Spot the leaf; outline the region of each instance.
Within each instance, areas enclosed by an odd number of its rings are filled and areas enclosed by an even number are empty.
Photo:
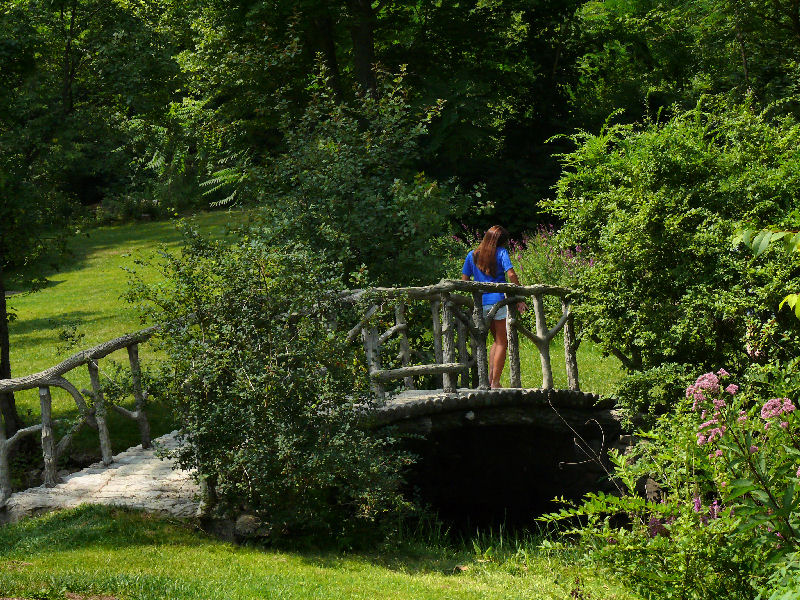
[[[761,230],[753,240],[751,248],[755,256],[757,257],[767,250],[772,240],[772,232],[768,230]]]

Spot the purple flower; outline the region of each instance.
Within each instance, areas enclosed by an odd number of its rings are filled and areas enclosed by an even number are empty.
[[[699,495],[695,495],[694,498],[693,505],[693,509],[695,513],[699,513],[702,506],[702,504],[701,499]]]
[[[664,536],[668,536],[668,532],[659,518],[655,517],[651,517],[648,523],[648,533],[649,537],[653,538],[659,535]]]
[[[750,454],[752,454],[758,451],[759,447],[755,445],[751,445],[749,449]]]
[[[761,410],[761,416],[764,420],[776,417],[783,413],[783,400],[775,398],[767,401],[763,406]]]
[[[739,388],[740,387],[734,384],[729,384],[725,389],[725,391],[732,395],[734,395],[738,392]]]
[[[798,467],[798,469],[796,473],[796,477],[800,478],[800,467]]]
[[[712,503],[709,510],[709,514],[712,519],[715,519],[719,518],[720,511],[720,507],[718,502],[719,501],[715,499]]]

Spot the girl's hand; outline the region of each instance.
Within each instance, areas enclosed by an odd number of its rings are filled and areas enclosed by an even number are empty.
[[[525,312],[528,308],[526,303],[524,302],[518,302],[516,306],[517,307],[517,311],[521,314]]]

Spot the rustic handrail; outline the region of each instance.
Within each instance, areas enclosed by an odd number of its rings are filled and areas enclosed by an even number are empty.
[[[373,391],[381,397],[384,392],[383,383],[402,378],[407,389],[414,389],[413,376],[424,375],[440,377],[444,392],[455,392],[459,376],[463,387],[470,387],[489,389],[487,345],[489,322],[502,306],[508,306],[508,353],[511,387],[521,388],[519,333],[534,342],[540,356],[543,389],[553,389],[553,377],[550,356],[550,342],[563,329],[566,367],[569,389],[579,390],[578,370],[572,312],[573,290],[557,286],[541,285],[523,286],[506,283],[491,283],[457,280],[442,280],[436,284],[428,286],[388,288],[382,287],[343,291],[339,299],[346,303],[367,302],[367,308],[360,320],[348,333],[347,340],[352,342],[361,334]],[[435,364],[411,366],[407,323],[404,316],[406,300],[430,301]],[[384,369],[381,365],[381,350],[387,340],[396,335],[400,335],[400,368]],[[561,299],[562,316],[552,329],[546,325],[544,297],[550,295]],[[371,323],[387,304],[390,300],[395,309],[395,323],[381,334]],[[520,322],[516,303],[531,299],[537,333],[527,330]],[[482,307],[482,293],[503,293],[508,295],[484,317]]]
[[[112,409],[138,422],[143,449],[151,445],[149,424],[146,413],[146,392],[142,389],[141,370],[137,345],[148,340],[160,327],[154,326],[113,339],[77,353],[58,364],[41,372],[17,378],[0,380],[0,392],[13,392],[39,388],[41,423],[21,429],[8,439],[5,434],[5,426],[0,416],[0,509],[11,494],[9,455],[11,450],[22,438],[40,432],[44,462],[43,483],[50,488],[58,483],[56,464],[80,429],[85,425],[98,429],[103,464],[108,465],[112,462],[111,444],[106,419],[108,406],[104,397],[99,375],[98,361],[116,351],[127,349],[132,378],[135,403],[134,412],[111,404]],[[59,387],[68,392],[75,400],[80,417],[57,443],[53,429],[51,387]],[[84,364],[88,369],[92,390],[81,392],[63,376]],[[91,408],[83,395],[91,397],[92,403]]]

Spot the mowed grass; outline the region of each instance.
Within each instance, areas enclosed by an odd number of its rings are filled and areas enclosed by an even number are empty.
[[[601,598],[605,600],[632,600],[636,598],[612,578],[539,551],[525,552],[512,546],[488,556],[459,546],[401,542],[386,544],[370,552],[290,552],[237,546],[217,540],[187,526],[135,512],[99,507],[82,507],[0,528],[0,596],[57,599],[72,597],[110,596],[122,600],[191,599],[216,600],[295,599],[432,600]]]
[[[94,228],[72,239],[69,246],[70,252],[62,268],[48,277],[49,284],[39,291],[13,295],[7,299],[18,318],[10,324],[12,376],[17,377],[38,372],[55,365],[75,352],[143,328],[134,307],[121,298],[128,288],[130,270],[135,270],[145,281],[154,281],[158,276],[157,271],[135,261],[151,259],[160,248],[176,252],[180,247],[182,236],[173,221],[160,221]],[[248,216],[245,211],[203,213],[186,219],[191,224],[207,234],[216,237],[224,236],[229,226],[241,223]],[[136,425],[113,412],[109,423],[115,452],[136,444],[138,435]],[[29,422],[38,421],[39,399],[36,389],[15,394],[19,413]],[[53,389],[53,414],[57,418],[77,415],[74,399],[60,389]],[[149,410],[154,436],[163,433],[172,426],[165,411],[156,405]],[[82,366],[65,376],[80,389],[90,388],[87,368]],[[109,359],[127,366],[127,352],[122,350],[99,362],[101,377],[108,373]],[[72,330],[83,336],[75,348],[58,342],[61,330]],[[145,367],[157,359],[148,344],[140,346],[140,356]],[[75,443],[79,446],[88,441],[89,432],[85,431]]]

